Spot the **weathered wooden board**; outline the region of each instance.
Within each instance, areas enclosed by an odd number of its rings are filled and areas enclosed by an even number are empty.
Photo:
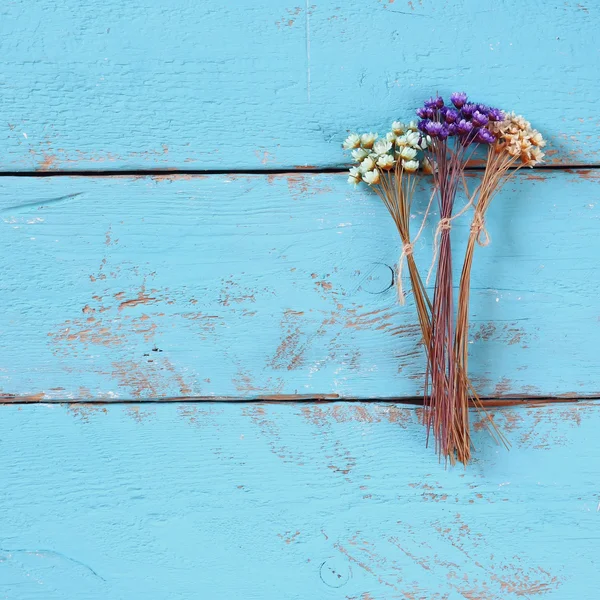
[[[203,1],[118,0],[63,2],[52,0],[11,0],[0,7],[1,44],[0,61],[0,170],[187,168],[192,169],[278,168],[309,165],[332,166],[344,162],[340,144],[347,129],[362,127],[381,131],[394,118],[410,116],[422,100],[437,90],[445,94],[462,87],[484,101],[526,113],[551,141],[552,161],[572,164],[597,163],[600,157],[598,110],[600,55],[597,43],[599,7],[587,1],[509,0],[483,3],[476,0],[367,0],[275,1],[253,2],[234,0],[219,4]]]
[[[387,398],[416,396],[422,392],[424,362],[413,303],[398,307],[391,272],[399,253],[397,234],[387,212],[373,193],[346,185],[344,175],[284,175],[135,178],[0,178],[0,203],[4,259],[0,264],[0,282],[4,307],[0,315],[0,391],[36,399],[116,399],[205,396],[252,397],[292,395]],[[600,365],[595,352],[600,337],[598,209],[600,186],[594,172],[524,173],[504,190],[489,210],[490,247],[477,250],[473,279],[471,374],[482,395],[599,395]],[[430,261],[432,224],[418,244],[417,260],[425,271]],[[458,221],[454,229],[458,259],[462,260],[461,240],[466,239],[468,223]],[[429,194],[422,189],[416,202],[415,224]]]
[[[597,549],[600,542],[597,432],[600,427],[600,405],[591,403],[502,410],[495,414],[514,446],[509,452],[494,445],[483,430],[474,432],[478,451],[470,468],[445,469],[425,446],[425,436],[414,409],[375,404],[272,405],[211,403],[114,406],[51,405],[3,406],[0,422],[0,598],[8,600],[110,600],[219,598],[253,600],[338,599],[342,600],[443,599],[511,600],[519,598],[569,600],[595,598],[599,580]]]

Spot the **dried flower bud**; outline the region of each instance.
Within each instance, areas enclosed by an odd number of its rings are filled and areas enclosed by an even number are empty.
[[[467,100],[467,94],[463,92],[456,92],[451,95],[451,100],[454,105],[456,108],[460,109],[466,104]]]
[[[477,134],[477,141],[481,143],[488,144],[493,143],[496,139],[494,135],[486,128],[480,128]]]
[[[377,140],[373,146],[373,152],[378,155],[386,154],[391,148],[392,144],[386,140]]]
[[[442,124],[438,122],[432,121],[427,121],[425,127],[425,132],[433,138],[437,137],[442,130]]]
[[[469,134],[472,130],[473,128],[473,124],[469,121],[464,120],[466,119],[461,119],[456,125],[457,133],[460,135],[465,135]]]
[[[404,123],[398,121],[394,121],[392,124],[392,130],[394,134],[398,135],[402,135],[405,131],[405,127]]]
[[[396,140],[396,146],[401,147],[408,145],[408,142],[407,135],[401,135],[403,136],[399,136]]]
[[[405,147],[404,147],[400,153],[401,158],[409,161],[413,159],[417,156],[417,152],[414,148],[407,146]]]
[[[444,117],[447,124],[450,124],[455,122],[459,117],[459,113],[456,109],[450,108],[447,109],[445,113]]]
[[[366,133],[361,135],[360,140],[360,144],[361,144],[363,148],[370,149],[372,148],[378,136],[378,134],[374,133]]]
[[[546,146],[546,142],[543,138],[540,132],[539,132],[535,130],[534,129],[533,134],[531,137],[531,143],[536,146],[542,148]]]
[[[354,167],[352,167],[349,171],[348,183],[354,184],[354,185],[358,184],[361,180],[362,177],[360,172],[358,168]]]
[[[394,157],[390,154],[386,154],[379,157],[377,161],[377,166],[384,170],[388,170],[392,169],[395,163]]]
[[[490,121],[495,121],[493,122],[502,121],[504,118],[504,114],[501,110],[496,108],[492,108],[487,115]]]
[[[365,158],[368,156],[368,152],[365,149],[361,148],[357,148],[353,150],[352,151],[352,158],[353,158],[355,162],[360,162]]]
[[[411,131],[411,132],[407,134],[406,139],[407,137],[407,144],[412,147],[418,149],[419,147],[420,141],[423,136],[417,131]]]
[[[370,157],[366,157],[362,162],[359,167],[360,171],[363,173],[370,171],[375,168],[375,161]]]
[[[419,162],[415,160],[406,161],[402,160],[402,165],[405,171],[410,172],[416,172],[419,166]]]
[[[365,173],[364,172],[363,179],[367,184],[371,185],[375,185],[379,183],[380,181],[380,175],[378,170],[374,169]]]
[[[343,148],[348,150],[349,149],[358,148],[360,144],[361,140],[360,136],[354,133],[349,135],[343,143]]]
[[[478,110],[476,110],[473,114],[472,119],[473,123],[478,126],[482,127],[488,124],[489,120],[486,114],[483,113]]]
[[[466,104],[462,107],[461,112],[464,118],[471,118],[473,114],[477,109],[476,105],[474,104]]]

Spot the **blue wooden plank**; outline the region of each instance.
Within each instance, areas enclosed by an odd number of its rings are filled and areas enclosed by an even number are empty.
[[[526,113],[551,142],[554,163],[598,163],[600,152],[597,101],[599,93],[598,7],[587,3],[507,0],[483,6],[476,0],[429,1],[323,0],[317,3],[231,0],[218,6],[211,2],[141,0],[57,3],[53,0],[15,0],[3,3],[1,10],[0,107],[1,170],[184,168],[271,168],[309,165],[334,166],[344,161],[339,147],[347,129],[364,128],[382,131],[394,118],[404,118],[435,90],[445,94],[462,87],[484,101]]]
[[[9,253],[0,265],[3,307],[0,317],[0,391],[36,399],[117,399],[197,396],[258,397],[268,395],[334,395],[359,398],[415,396],[422,392],[424,362],[412,301],[400,308],[391,287],[392,269],[399,256],[398,237],[388,213],[373,193],[348,186],[343,175],[284,175],[134,178],[1,178],[0,205],[3,242]],[[471,374],[482,395],[599,395],[600,367],[595,354],[599,333],[598,207],[600,188],[593,172],[522,173],[492,204],[488,221],[493,244],[476,252],[473,276]],[[418,242],[417,261],[424,270],[430,262],[432,224]],[[465,219],[454,226],[456,259],[460,260],[469,225]],[[428,191],[418,191],[416,222],[427,201]]]
[[[510,600],[519,598],[568,600],[595,597],[598,577],[598,451],[599,405],[590,403],[497,411],[495,416],[514,445],[510,452],[494,445],[484,431],[475,431],[476,455],[471,467],[444,470],[432,450],[424,450],[424,432],[414,409],[374,404],[284,405],[181,404],[89,406],[67,405],[3,406],[0,422],[0,599],[27,600],[196,598],[390,600],[397,598]]]

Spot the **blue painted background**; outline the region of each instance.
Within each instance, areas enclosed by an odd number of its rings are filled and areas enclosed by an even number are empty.
[[[4,251],[0,265],[0,600],[274,599],[418,600],[550,598],[560,600],[595,598],[598,585],[598,423],[600,315],[598,262],[599,145],[598,89],[600,8],[586,1],[365,0],[297,2],[95,1],[11,0],[0,5],[0,223]],[[478,414],[473,414],[474,460],[468,468],[445,469],[426,445],[418,408],[386,402],[421,394],[423,359],[412,301],[399,308],[389,284],[400,246],[391,220],[373,194],[347,186],[343,173],[321,171],[345,165],[340,145],[349,129],[384,131],[393,119],[408,117],[425,96],[464,88],[480,100],[525,113],[549,141],[547,168],[520,174],[493,203],[488,216],[492,245],[476,250],[472,290],[471,369],[478,391],[505,404],[492,414],[512,444],[510,452],[492,443]],[[419,266],[430,264],[432,227],[428,227],[416,252]],[[458,221],[453,229],[459,261],[467,225]],[[220,171],[216,174],[156,175],[161,170]],[[422,214],[427,193],[419,189],[414,219]],[[315,399],[362,401],[318,403]]]

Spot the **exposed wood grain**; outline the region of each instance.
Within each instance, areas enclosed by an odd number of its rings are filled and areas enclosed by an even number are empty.
[[[178,598],[243,598],[247,600],[305,600],[309,598],[345,600],[443,599],[515,600],[519,598],[569,600],[595,597],[598,580],[598,429],[600,425],[599,404],[497,410],[495,417],[514,445],[509,452],[494,445],[484,431],[475,430],[476,455],[470,469],[444,469],[424,446],[424,432],[414,409],[374,404],[284,405],[182,405],[55,406],[1,407],[0,446],[2,480],[0,500],[0,598],[13,600],[116,599]]]
[[[343,175],[292,174],[279,176],[144,177],[20,179],[0,179],[0,205],[3,242],[9,252],[0,266],[4,310],[0,314],[0,392],[7,398],[102,400],[175,397],[263,398],[269,396],[364,398],[414,397],[421,394],[424,364],[413,305],[397,306],[391,272],[399,253],[398,238],[390,218],[373,193],[348,186]],[[600,333],[598,207],[600,187],[594,173],[578,172],[524,173],[493,202],[488,221],[493,244],[476,252],[473,278],[471,369],[476,386],[483,396],[599,396],[600,364],[594,356]],[[416,257],[424,270],[430,262],[432,225],[419,242]],[[458,221],[453,231],[458,260],[469,224]],[[415,224],[429,194],[419,192]]]
[[[579,164],[600,162],[598,101],[600,56],[597,45],[599,7],[590,1],[506,0],[502,2],[410,0],[323,0],[318,3],[232,0],[218,5],[206,1],[172,0],[168,3],[143,0],[119,0],[63,2],[52,0],[15,0],[3,3],[0,22],[2,28],[0,130],[1,170],[18,170],[184,168],[262,168],[339,165],[343,160],[340,144],[347,129],[362,127],[382,131],[393,118],[405,118],[430,94],[463,88],[484,101],[526,113],[551,141],[552,162]]]

